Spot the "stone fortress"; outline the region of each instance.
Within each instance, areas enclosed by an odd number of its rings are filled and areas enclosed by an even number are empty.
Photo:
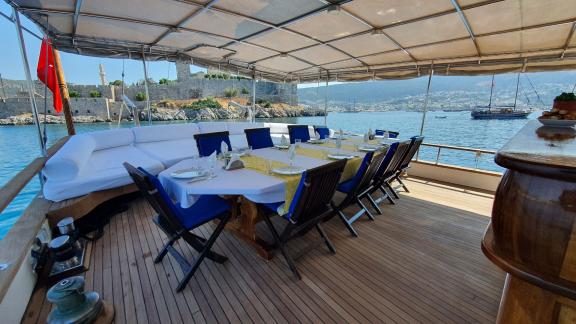
[[[85,116],[92,117],[102,120],[118,120],[121,110],[124,117],[128,117],[128,111],[122,109],[122,91],[139,108],[145,107],[147,101],[137,101],[137,94],[146,92],[144,86],[141,82],[137,84],[122,86],[109,85],[106,80],[105,73],[100,64],[100,85],[84,85],[68,84],[69,91],[74,93],[78,96],[71,98],[72,112],[73,116]],[[189,65],[184,63],[177,63],[177,81],[166,84],[148,84],[151,101],[153,103],[165,100],[182,100],[211,97],[224,97],[225,89],[236,89],[239,96],[251,98],[252,80],[248,79],[211,79],[205,78],[203,73],[191,74]],[[0,119],[30,113],[31,109],[25,81],[21,80],[0,80]],[[297,86],[293,83],[278,83],[263,81],[256,81],[256,98],[271,102],[298,105]],[[45,111],[44,102],[49,103],[46,111],[48,115],[53,115],[51,91],[47,91],[48,97],[44,100],[45,88],[41,82],[35,80],[35,97],[40,114]],[[95,91],[99,93],[100,97],[93,98],[89,95]],[[241,89],[248,89],[251,94],[241,94]]]

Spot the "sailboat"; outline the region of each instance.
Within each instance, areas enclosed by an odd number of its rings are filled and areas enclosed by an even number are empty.
[[[517,98],[519,86],[519,82],[520,72],[518,74],[515,97],[514,101],[514,105],[492,105],[493,92],[494,86],[494,74],[492,78],[489,104],[486,106],[476,106],[474,110],[470,112],[472,119],[518,119],[527,118],[531,111],[532,110],[517,110],[516,108]]]

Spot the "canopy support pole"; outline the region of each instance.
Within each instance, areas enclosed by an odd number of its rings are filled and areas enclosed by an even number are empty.
[[[324,110],[324,126],[328,127],[327,126],[327,118],[328,100],[328,79],[329,79],[328,75],[327,75],[325,83],[325,93]]]
[[[142,53],[142,58],[144,73],[144,84],[146,97],[147,113],[148,125],[151,125],[152,121],[150,98],[148,84],[148,76],[146,62],[145,54],[143,48]]]
[[[252,83],[252,105],[251,109],[249,113],[250,120],[253,122],[255,121],[256,103],[256,71],[254,68],[253,72]]]
[[[421,124],[420,132],[420,136],[424,135],[423,134],[425,122],[428,106],[429,99],[429,95],[433,73],[434,73],[433,67],[432,65],[429,72],[429,76],[427,85],[427,89],[423,108],[423,114]]]
[[[13,7],[13,13],[15,20],[16,31],[20,47],[21,56],[26,76],[27,82],[28,91],[30,99],[31,108],[35,125],[36,125],[38,138],[39,140],[41,151],[42,157],[47,155],[45,142],[44,143],[39,121],[37,105],[35,99],[34,92],[34,87],[29,66],[28,58],[27,57],[25,44],[21,27],[20,19],[18,11]]]
[[[71,103],[68,89],[62,66],[59,51],[55,49],[53,49],[54,62],[60,90],[63,101],[63,114],[65,118],[66,125],[69,137],[76,134],[72,116],[71,111]]]

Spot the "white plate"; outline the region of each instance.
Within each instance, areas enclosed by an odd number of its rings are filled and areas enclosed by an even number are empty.
[[[198,170],[183,170],[179,171],[173,172],[169,175],[174,178],[179,179],[191,179],[200,177],[204,177],[208,174],[207,173],[206,171]]]
[[[401,139],[393,138],[390,138],[386,139],[382,139],[380,142],[380,144],[386,144],[384,145],[391,144],[397,142],[401,141],[399,140]]]
[[[359,149],[357,150],[367,152],[372,152],[376,151],[377,148],[373,147],[361,147],[363,146],[357,148]]]
[[[538,118],[538,119],[543,125],[555,127],[572,127],[576,125],[576,120],[562,120],[546,119]]]
[[[286,175],[295,175],[303,173],[305,170],[301,168],[297,167],[283,167],[281,168],[276,168],[272,169],[272,172],[279,174]]]
[[[277,144],[273,146],[276,148],[281,149],[289,149],[290,145],[283,145]]]
[[[327,157],[331,159],[339,160],[346,159],[351,159],[355,157],[356,156],[351,155],[337,154],[328,154]]]

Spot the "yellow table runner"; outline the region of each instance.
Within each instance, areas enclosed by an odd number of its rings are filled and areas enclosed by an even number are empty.
[[[351,179],[356,173],[362,161],[362,158],[358,157],[351,159],[347,160],[345,168],[341,177],[341,181],[345,181]],[[327,160],[331,161],[326,156],[330,153],[327,151],[311,149],[307,148],[300,147],[296,149],[296,154],[319,159]]]
[[[281,179],[285,184],[285,202],[281,210],[278,210],[279,214],[282,215],[286,213],[293,199],[297,189],[299,183],[301,178],[301,174],[297,175],[283,175],[275,173],[269,173],[267,169],[267,161],[270,161],[272,168],[277,168],[284,167],[288,166],[288,164],[251,155],[252,156],[242,156],[240,159],[243,161],[245,168],[253,170],[265,175],[272,176]]]
[[[352,145],[349,145],[342,143],[341,148],[343,150],[355,152],[357,150],[356,146]],[[322,147],[336,148],[336,144],[333,142],[325,142],[327,143],[317,144],[314,145],[324,146]]]
[[[354,137],[350,137],[347,139],[346,140],[362,144],[364,143],[364,139],[365,138],[356,136]],[[368,141],[368,144],[373,145],[379,145],[382,139],[374,139]]]

